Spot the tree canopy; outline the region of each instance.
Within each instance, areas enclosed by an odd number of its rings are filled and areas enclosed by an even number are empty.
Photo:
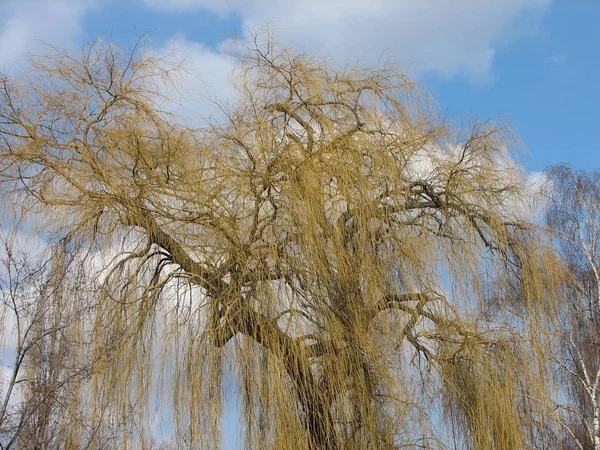
[[[561,383],[561,394],[557,400],[557,407],[561,412],[560,423],[565,432],[564,445],[579,449],[600,449],[600,356],[598,349],[600,294],[600,269],[598,261],[600,256],[600,175],[597,171],[577,171],[566,165],[558,165],[546,171],[547,181],[545,190],[547,195],[546,222],[556,241],[556,247],[570,275],[561,295],[563,300],[560,314],[561,318],[555,330],[556,350],[550,357]]]
[[[527,213],[528,184],[514,154],[519,142],[506,124],[473,120],[467,127],[442,120],[429,96],[390,64],[379,68],[341,67],[328,59],[291,51],[266,36],[257,36],[254,45],[238,48],[234,82],[239,98],[199,128],[163,108],[173,67],[137,48],[129,52],[100,40],[77,56],[58,50],[31,58],[31,69],[18,78],[0,77],[0,179],[5,198],[35,223],[59,254],[70,254],[95,287],[85,294],[91,308],[79,317],[79,325],[91,339],[87,344],[71,339],[93,363],[89,383],[72,393],[89,403],[88,420],[102,408],[115,418],[124,441],[150,442],[149,415],[139,412],[157,401],[164,412],[171,407],[175,439],[180,447],[219,447],[227,380],[235,380],[242,409],[242,436],[250,449],[452,448],[460,442],[469,448],[505,450],[536,447],[548,383],[539,331],[553,305],[561,266]],[[167,393],[153,400],[156,390]]]

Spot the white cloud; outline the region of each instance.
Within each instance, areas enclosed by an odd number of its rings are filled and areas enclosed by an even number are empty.
[[[41,42],[47,42],[55,46],[70,48],[83,33],[81,25],[81,20],[86,11],[93,5],[93,0],[1,0],[0,5],[0,71],[6,70],[23,58],[24,53],[38,51]]]
[[[525,205],[524,216],[529,220],[537,223],[541,223],[547,207],[547,199],[543,194],[543,190],[548,181],[547,173],[538,171],[536,172],[531,172],[526,175],[524,197],[530,201]]]
[[[434,2],[418,0],[391,1],[387,0],[307,0],[303,1],[185,0],[145,0],[146,4],[154,8],[180,10],[207,9],[219,13],[238,13],[247,28],[257,30],[267,22],[279,27],[283,40],[299,50],[306,50],[334,56],[343,63],[353,57],[371,64],[383,57],[410,66],[413,72],[433,72],[449,77],[459,75],[479,81],[490,78],[495,48],[499,42],[506,42],[535,31],[544,12],[552,0],[512,0],[492,1],[470,0],[439,0]]]
[[[388,58],[409,67],[412,75],[432,71],[446,77],[463,76],[476,81],[487,81],[493,73],[493,59],[498,43],[516,39],[537,29],[539,20],[552,0],[506,0],[489,2],[478,0],[439,0],[432,2],[417,0],[310,0],[298,1],[276,0],[141,0],[146,6],[162,11],[170,10],[183,12],[203,9],[224,15],[239,15],[246,31],[259,29],[269,22],[279,30],[282,42],[288,43],[297,49],[334,56],[341,63],[359,60],[369,65]],[[101,4],[100,0],[0,0],[0,71],[9,68],[28,51],[34,51],[41,40],[60,47],[78,48],[84,35],[82,20],[88,10]],[[187,77],[188,97],[193,97],[196,109],[209,89],[220,97],[228,97],[232,92],[228,86],[228,74],[232,66],[231,58],[183,38],[177,37],[167,44],[186,48],[182,53],[192,71],[196,70],[202,75],[197,80]],[[200,113],[207,114],[210,108],[203,102]]]
[[[234,58],[224,53],[212,51],[200,43],[189,41],[182,37],[176,37],[160,47],[153,50],[154,55],[174,62],[182,61],[184,70],[180,72],[176,80],[175,90],[166,92],[168,98],[174,100],[162,106],[185,119],[191,124],[198,125],[202,124],[203,119],[219,113],[213,101],[225,101],[235,97],[235,92],[230,83],[230,78],[234,65]]]

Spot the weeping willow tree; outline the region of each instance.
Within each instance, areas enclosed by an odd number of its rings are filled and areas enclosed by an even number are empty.
[[[129,52],[99,41],[76,57],[60,50],[30,58],[31,70],[17,78],[0,78],[0,174],[5,198],[31,215],[48,239],[78,248],[87,275],[96,281],[92,316],[82,325],[110,358],[98,358],[88,390],[82,389],[92,418],[97,404],[121,421],[124,439],[146,445],[151,437],[150,420],[130,413],[159,406],[169,418],[177,446],[216,448],[221,444],[224,398],[234,379],[241,408],[240,434],[248,448],[294,449],[427,448],[521,449],[535,446],[548,381],[538,332],[551,306],[557,263],[525,215],[527,195],[524,175],[511,154],[516,145],[510,129],[498,123],[479,123],[464,128],[441,120],[428,96],[392,66],[370,69],[356,66],[340,69],[331,61],[281,48],[267,36],[258,36],[253,45],[239,49],[233,81],[239,96],[233,105],[221,107],[220,117],[197,129],[163,108],[171,90],[161,84],[170,79],[173,67],[137,49]]]

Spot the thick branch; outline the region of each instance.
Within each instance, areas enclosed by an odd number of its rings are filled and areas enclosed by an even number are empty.
[[[282,362],[295,387],[301,405],[306,417],[305,423],[311,439],[311,447],[315,449],[336,449],[337,445],[334,437],[333,418],[317,382],[312,373],[310,363],[305,350],[299,343],[280,329],[275,321],[262,314],[252,310],[246,305],[238,303],[234,308],[227,324],[227,328],[217,335],[216,344],[223,345],[238,332],[253,339],[263,346]],[[151,242],[167,250],[171,256],[171,261],[191,275],[191,281],[207,289],[209,295],[217,297],[228,290],[228,284],[205,270],[202,265],[193,260],[181,245],[161,229],[148,210],[131,205],[129,209],[130,213],[127,217],[128,225],[139,226],[147,231]]]
[[[125,225],[140,227],[147,231],[150,242],[163,248],[170,254],[170,258],[172,262],[178,265],[187,273],[191,276],[193,282],[204,288],[212,295],[222,292],[228,288],[228,284],[222,280],[219,276],[206,270],[203,265],[192,259],[182,245],[174,239],[167,233],[163,231],[149,211],[129,201],[124,203],[129,212],[125,219]]]
[[[334,449],[338,448],[334,433],[333,418],[329,409],[324,393],[314,377],[309,359],[310,355],[305,346],[281,330],[274,320],[263,314],[252,310],[245,305],[241,305],[231,314],[227,329],[220,337],[219,343],[223,345],[234,335],[240,333],[253,339],[267,349],[282,362],[293,383],[303,411],[306,415],[305,425],[310,436],[312,449]]]

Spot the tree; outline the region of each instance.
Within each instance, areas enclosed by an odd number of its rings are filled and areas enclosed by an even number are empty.
[[[53,296],[46,291],[53,289],[48,285],[44,286],[49,266],[15,244],[18,234],[2,230],[0,237],[2,248],[0,279],[0,287],[2,295],[1,309],[3,320],[2,333],[4,339],[8,339],[3,360],[3,373],[0,394],[0,448],[11,448],[18,439],[33,413],[40,409],[43,402],[23,394],[23,384],[29,384],[30,380],[25,374],[32,360],[36,359],[37,346],[45,336],[58,333],[62,323],[45,326],[44,317]]]
[[[0,279],[3,349],[2,361],[4,370],[0,387],[0,449],[19,448],[45,449],[66,448],[88,448],[92,443],[98,447],[118,444],[120,435],[118,426],[109,426],[106,408],[98,408],[92,416],[81,393],[91,378],[95,364],[100,363],[101,345],[95,343],[97,355],[94,359],[87,357],[90,344],[81,325],[87,321],[91,305],[88,299],[92,290],[74,260],[74,253],[59,245],[53,250],[34,234],[7,228],[9,221],[6,214],[3,221],[4,228],[0,233]]]
[[[600,172],[577,171],[565,165],[551,167],[546,172],[548,179],[546,191],[548,195],[547,225],[553,230],[559,252],[571,276],[564,292],[565,302],[560,327],[557,334],[561,351],[555,361],[559,373],[565,383],[566,399],[559,406],[563,411],[563,425],[567,435],[567,441],[572,441],[575,448],[600,450],[600,353],[598,347],[600,328]]]
[[[77,58],[62,50],[31,58],[32,70],[18,80],[2,77],[0,97],[0,172],[4,191],[44,225],[49,236],[75,242],[87,250],[86,271],[104,285],[94,304],[93,341],[110,344],[111,368],[96,377],[94,393],[124,413],[146,406],[157,385],[173,385],[172,396],[162,402],[174,408],[173,422],[180,445],[218,447],[225,375],[234,374],[240,391],[244,435],[249,448],[442,448],[460,440],[473,449],[510,449],[530,447],[539,416],[529,399],[543,399],[544,384],[534,326],[552,291],[554,259],[536,236],[535,227],[520,213],[525,178],[509,152],[513,147],[510,130],[500,124],[475,122],[467,130],[441,121],[427,96],[393,67],[338,69],[332,62],[277,46],[269,36],[258,35],[253,46],[240,48],[234,81],[240,97],[233,106],[222,106],[222,118],[197,129],[162,109],[171,66],[135,48],[131,53],[99,41]],[[148,425],[131,426],[130,440],[146,440]],[[159,384],[159,353],[165,369]]]

